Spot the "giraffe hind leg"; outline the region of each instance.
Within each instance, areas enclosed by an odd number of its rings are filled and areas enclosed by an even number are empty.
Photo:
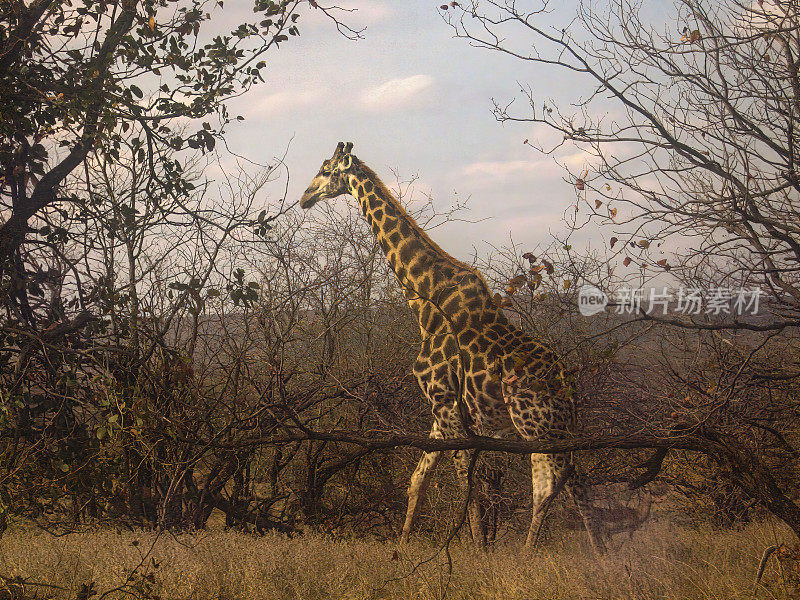
[[[587,531],[591,545],[597,553],[601,554],[606,551],[605,537],[606,537],[604,530],[595,510],[592,501],[591,490],[589,486],[585,472],[576,464],[572,462],[575,472],[567,482],[567,488],[574,499]]]
[[[534,547],[540,545],[542,529],[545,523],[549,505],[552,501],[551,495],[553,491],[555,474],[552,456],[543,454],[531,454],[532,483],[532,516],[525,546]],[[548,506],[543,505],[548,500]]]

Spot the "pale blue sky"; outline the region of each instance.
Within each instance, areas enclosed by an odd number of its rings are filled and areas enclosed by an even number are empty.
[[[418,176],[418,190],[430,192],[440,208],[449,206],[457,192],[459,198],[470,197],[468,218],[489,219],[477,224],[450,225],[436,230],[437,242],[457,256],[468,258],[474,245],[483,254],[489,245],[506,245],[510,236],[529,247],[548,242],[550,231],[562,230],[561,215],[575,200],[574,188],[562,180],[566,173],[549,158],[522,144],[524,138],[536,138],[536,131],[523,125],[500,125],[491,114],[491,97],[505,102],[520,94],[518,81],[531,85],[538,99],[576,100],[578,87],[559,70],[526,64],[501,54],[471,47],[465,40],[454,39],[452,30],[439,16],[438,1],[341,0],[340,5],[358,10],[341,18],[356,27],[367,26],[363,40],[349,41],[337,33],[331,22],[309,10],[299,21],[301,35],[269,56],[266,81],[231,106],[232,114],[242,113],[247,119],[232,129],[229,139],[232,149],[263,163],[283,153],[291,139],[286,162],[290,171],[290,195],[298,197],[339,140],[354,141],[354,153],[373,168],[390,186],[394,181],[393,168],[403,177]],[[567,149],[566,162],[576,171],[582,168],[584,156]],[[226,5],[226,18],[247,17],[243,11],[239,16]],[[574,3],[568,1],[561,9],[574,11]],[[521,111],[525,109],[522,99],[517,100]],[[548,20],[563,22],[552,15]]]

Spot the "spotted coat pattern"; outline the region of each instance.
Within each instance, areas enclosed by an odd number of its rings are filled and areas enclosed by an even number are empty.
[[[420,352],[412,368],[420,387],[431,403],[434,421],[430,436],[438,438],[464,437],[468,428],[485,435],[507,436],[517,434],[530,441],[545,436],[559,438],[569,434],[575,423],[575,402],[560,360],[552,350],[513,326],[497,305],[481,273],[447,254],[415,223],[372,170],[351,154],[352,144],[339,144],[332,158],[325,162],[301,199],[301,207],[309,208],[318,201],[349,193],[357,199],[390,264],[419,323],[422,338]],[[536,512],[568,465],[575,471],[565,486],[576,501],[593,545],[602,551],[604,538],[593,513],[586,478],[570,456],[532,454],[533,516],[526,543],[534,543],[543,515]],[[425,452],[411,478],[408,509],[400,542],[405,542],[411,532],[440,453]],[[480,546],[484,539],[477,501],[471,501],[468,515],[473,538]],[[466,487],[470,452],[454,452],[454,460],[462,485]]]

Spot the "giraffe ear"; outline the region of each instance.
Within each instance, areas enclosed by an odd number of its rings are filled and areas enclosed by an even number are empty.
[[[352,165],[352,157],[350,154],[346,154],[339,162],[339,170],[344,171],[348,170]]]

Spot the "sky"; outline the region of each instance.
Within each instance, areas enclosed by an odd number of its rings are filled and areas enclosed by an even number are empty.
[[[520,95],[520,82],[530,85],[538,98],[575,99],[575,82],[556,69],[526,64],[499,53],[472,47],[464,39],[455,39],[451,28],[441,19],[438,1],[340,0],[339,6],[355,10],[340,17],[354,28],[366,27],[361,40],[349,41],[318,11],[306,10],[299,20],[300,35],[269,55],[265,81],[229,106],[231,113],[246,117],[229,131],[229,146],[236,152],[263,163],[284,155],[289,174],[289,198],[299,197],[324,160],[331,155],[338,141],[353,141],[353,153],[372,168],[391,188],[399,175],[402,180],[416,177],[416,194],[430,194],[442,211],[456,200],[468,200],[469,211],[462,216],[477,223],[455,223],[436,229],[436,241],[455,256],[468,259],[475,250],[484,255],[492,246],[502,246],[514,241],[532,248],[548,242],[551,232],[563,231],[562,214],[575,199],[574,187],[562,180],[567,175],[552,159],[523,144],[524,139],[538,136],[535,129],[525,124],[502,125],[491,115],[492,97],[504,103]],[[582,168],[584,156],[574,150],[561,157],[577,171]],[[227,3],[224,16],[232,21],[249,16]],[[243,12],[249,2],[235,0]],[[525,103],[518,97],[519,111],[524,111]]]

